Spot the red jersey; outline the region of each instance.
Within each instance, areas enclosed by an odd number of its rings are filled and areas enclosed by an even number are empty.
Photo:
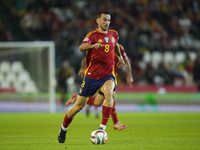
[[[108,30],[108,33],[102,33],[98,31],[98,29],[94,30],[96,31],[92,31],[87,34],[82,43],[86,43],[91,44],[100,43],[105,46],[97,49],[94,48],[86,52],[86,64],[87,68],[85,72],[85,76],[94,79],[100,79],[105,77],[109,75],[115,75],[114,66],[115,68],[114,59],[114,54],[115,46],[117,42],[118,37],[118,33],[114,30]]]
[[[118,69],[117,65],[119,61],[118,57],[115,53],[115,76],[117,76],[119,71],[119,67]],[[127,55],[125,51],[123,46],[120,44],[119,45],[121,54],[124,60],[126,58],[127,56]]]

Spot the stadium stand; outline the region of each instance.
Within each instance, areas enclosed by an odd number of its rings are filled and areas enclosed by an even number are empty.
[[[88,31],[93,30],[96,26],[93,17],[100,11],[110,10],[112,17],[112,22],[111,27],[118,31],[120,37],[119,41],[124,47],[132,63],[133,71],[137,59],[139,61],[145,61],[145,66],[141,67],[139,72],[135,71],[133,75],[143,76],[140,78],[135,78],[135,83],[138,84],[142,83],[149,84],[154,84],[154,82],[148,82],[148,81],[144,73],[148,63],[152,61],[153,69],[156,69],[161,61],[164,61],[167,71],[176,70],[175,75],[169,77],[173,80],[178,76],[183,76],[189,82],[184,82],[191,84],[192,82],[191,78],[192,74],[184,67],[186,52],[190,53],[191,60],[194,61],[200,48],[200,19],[199,0],[194,1],[190,0],[175,1],[165,0],[158,1],[154,0],[128,0],[130,1],[112,0],[108,1],[102,0],[100,4],[96,1],[64,0],[59,0],[49,1],[43,0],[39,1],[35,0],[28,1],[24,0],[10,0],[12,1],[1,0],[0,2],[5,5],[13,16],[18,19],[21,29],[26,35],[28,40],[42,40],[40,41],[53,40],[56,44],[56,67],[58,67],[63,59],[69,59],[77,73],[79,69],[80,60],[84,57],[83,54],[78,54],[78,48],[77,43],[80,43]],[[174,84],[173,81],[167,84]],[[154,76],[159,75],[154,72]],[[173,65],[169,65],[169,63],[173,63]],[[185,76],[191,76],[189,78]]]
[[[0,92],[5,92],[3,91],[10,92],[28,93],[35,93],[38,91],[37,87],[35,83],[31,77],[29,73],[23,66],[22,62],[18,61],[13,62],[11,63],[8,61],[3,61],[1,62],[0,63]]]

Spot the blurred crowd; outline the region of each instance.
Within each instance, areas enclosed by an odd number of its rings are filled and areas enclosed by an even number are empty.
[[[15,40],[11,30],[7,29],[4,25],[2,21],[0,19],[0,41],[14,41]]]
[[[119,34],[119,43],[123,45],[131,61],[133,73],[135,79],[135,83],[137,83],[141,80],[145,80],[148,84],[155,84],[155,80],[152,80],[152,74],[153,78],[161,72],[166,77],[166,70],[168,74],[163,84],[173,84],[172,82],[175,77],[185,78],[179,71],[171,72],[171,69],[163,63],[159,64],[156,72],[154,67],[153,70],[151,64],[147,64],[145,68],[141,68],[138,64],[142,59],[144,54],[147,52],[159,51],[163,53],[166,51],[171,51],[175,53],[178,51],[193,51],[197,52],[200,51],[200,0],[108,0],[86,0],[30,0],[2,0],[10,9],[14,16],[20,20],[20,25],[30,40],[38,40],[42,41],[51,40],[55,41],[56,45],[56,67],[59,67],[62,61],[66,59],[70,61],[70,62],[77,72],[81,61],[85,54],[79,51],[78,48],[84,37],[88,32],[96,28],[95,18],[99,11],[110,11],[112,19],[110,28],[115,29]],[[181,64],[187,72],[191,75],[194,62],[188,61],[190,69],[187,70],[186,64]],[[121,71],[122,82],[124,74],[123,71]]]

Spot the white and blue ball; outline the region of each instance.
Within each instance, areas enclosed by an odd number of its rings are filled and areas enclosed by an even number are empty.
[[[98,129],[94,131],[91,133],[90,139],[92,143],[96,145],[105,144],[107,142],[108,138],[107,134],[104,130],[100,129]]]

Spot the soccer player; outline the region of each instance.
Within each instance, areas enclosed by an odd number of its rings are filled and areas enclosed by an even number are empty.
[[[75,72],[73,67],[71,65],[70,67],[70,62],[65,60],[63,62],[62,60],[61,67],[56,70],[56,77],[57,81],[58,91],[60,94],[61,97],[59,102],[58,100],[58,104],[60,105],[65,104],[65,99],[66,95],[68,92],[68,86],[66,82],[68,78],[69,79],[71,77],[75,77]]]
[[[133,79],[132,77],[131,66],[126,53],[123,46],[119,44],[120,50],[124,60],[127,67],[126,66],[127,74],[127,84],[131,86],[132,86]],[[94,105],[95,107],[95,111],[97,111],[96,108],[96,106],[100,106],[102,105],[104,100],[104,96],[101,92],[97,91],[95,95],[96,96],[91,97],[87,102],[88,106]],[[112,126],[116,129],[122,130],[124,129],[128,126],[127,125],[123,125],[122,123],[118,121],[116,108],[115,103],[115,101],[114,102],[111,115],[113,122],[114,125]],[[82,61],[80,70],[79,71],[78,75],[81,75],[81,77],[84,77],[84,75],[86,67],[86,64],[85,57]],[[66,102],[65,106],[67,106],[75,102],[77,98],[76,93],[72,94],[71,98]],[[115,66],[115,76],[117,76],[119,70],[117,66]],[[119,57],[115,56],[115,64],[119,63],[118,62],[118,58]],[[113,92],[113,99],[115,100],[115,92]],[[88,113],[88,109],[86,112]],[[89,109],[89,107],[86,108]],[[89,65],[88,63],[87,66]],[[96,113],[95,114],[96,116]]]
[[[97,29],[88,33],[79,47],[79,51],[86,51],[86,61],[89,65],[86,70],[84,79],[83,80],[75,103],[67,112],[62,123],[59,131],[58,138],[59,143],[64,143],[66,138],[66,134],[68,130],[68,128],[74,117],[85,105],[89,97],[93,95],[99,89],[104,94],[105,98],[102,108],[102,120],[99,128],[105,131],[108,120],[111,114],[112,109],[113,105],[113,92],[116,86],[115,81],[114,70],[115,72],[114,66],[115,68],[114,61],[114,54],[116,53],[119,58],[119,63],[116,65],[119,67],[126,66],[120,51],[119,46],[117,42],[118,38],[118,33],[114,30],[108,29],[110,24],[111,18],[110,14],[107,12],[100,12],[96,20],[98,27]]]

